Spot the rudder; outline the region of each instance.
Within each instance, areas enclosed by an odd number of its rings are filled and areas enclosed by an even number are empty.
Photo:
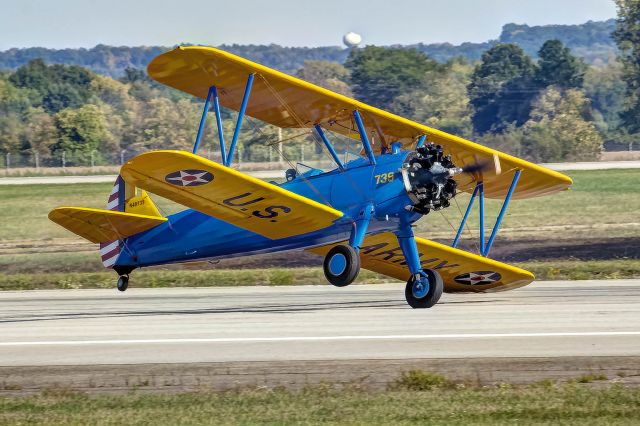
[[[121,176],[118,175],[108,199],[106,208],[109,210],[123,212],[138,214],[147,216],[162,217],[156,206],[146,192],[127,184]],[[112,267],[116,262],[122,249],[123,243],[122,239],[103,243],[101,243],[99,248],[102,262],[106,269]]]

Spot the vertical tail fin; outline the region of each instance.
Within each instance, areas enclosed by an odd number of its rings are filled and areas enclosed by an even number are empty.
[[[114,211],[125,211],[125,183],[121,176],[118,175],[108,199],[106,209]],[[108,268],[112,267],[116,262],[121,250],[122,241],[117,240],[105,243],[100,243],[100,253],[102,262],[105,267]]]
[[[115,182],[107,202],[107,210],[132,213],[149,216],[153,216],[162,217],[156,206],[146,192],[138,189],[131,185],[127,185],[122,177],[119,175]],[[124,244],[122,240],[117,240],[100,244],[100,252],[103,265],[108,268],[112,267],[116,262]]]

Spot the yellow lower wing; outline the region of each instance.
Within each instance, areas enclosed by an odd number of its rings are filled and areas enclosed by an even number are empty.
[[[242,228],[272,239],[278,239],[310,232],[328,227],[343,215],[340,211],[201,157],[184,151],[155,151],[138,155],[123,166],[120,173],[126,182]]]
[[[48,215],[49,219],[76,234],[94,243],[104,243],[122,239],[149,229],[167,221],[167,218],[150,216],[106,210],[76,207],[60,207],[51,211]]]
[[[443,279],[446,292],[479,292],[507,290],[527,285],[535,279],[534,275],[528,271],[490,259],[428,240],[420,238],[416,238],[418,249],[421,254],[421,262],[424,268],[437,270]],[[391,233],[382,233],[366,237],[360,251],[361,262],[363,268],[405,281],[409,279],[410,274],[395,235]],[[329,245],[311,249],[315,254],[325,255],[333,245]]]

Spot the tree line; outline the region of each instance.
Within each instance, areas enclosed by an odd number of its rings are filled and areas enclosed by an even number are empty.
[[[320,60],[306,61],[294,74],[311,82],[423,123],[535,161],[555,161],[590,160],[597,158],[604,144],[628,144],[638,140],[640,117],[640,1],[617,0],[619,14],[614,35],[620,53],[616,60],[588,65],[559,40],[547,40],[537,52],[537,61],[514,43],[498,43],[488,48],[475,63],[458,57],[441,64],[416,49],[369,46],[351,50],[344,63]],[[118,79],[98,74],[78,65],[49,65],[39,58],[13,71],[0,72],[0,153],[26,156],[46,165],[59,164],[62,157],[71,164],[117,163],[117,157],[123,150],[131,154],[152,149],[191,149],[202,104],[190,96],[152,82],[140,69],[130,68]],[[264,147],[265,138],[272,140],[276,131],[270,126],[251,120],[239,143],[239,156],[248,161],[270,160],[271,148]],[[285,145],[292,158],[305,146],[301,138]],[[227,120],[225,131],[232,132],[233,120]],[[224,111],[224,118],[233,119],[235,112]],[[213,135],[210,119],[206,132]]]
[[[413,47],[441,63],[457,57],[463,57],[470,61],[479,61],[484,51],[499,43],[509,43],[518,44],[528,54],[535,58],[540,47],[548,39],[559,39],[576,54],[588,63],[601,62],[608,62],[611,56],[615,56],[616,48],[611,35],[615,27],[615,19],[605,21],[592,22],[576,25],[554,25],[532,26],[511,23],[503,26],[501,33],[497,39],[479,43],[467,42],[457,45],[449,43],[420,43],[404,47]],[[170,46],[141,46],[135,47],[98,45],[92,48],[66,49],[50,49],[38,47],[26,48],[15,48],[0,52],[0,69],[16,69],[35,59],[41,59],[51,64],[81,65],[97,73],[117,78],[123,77],[125,68],[143,68],[157,55],[170,49]],[[344,63],[349,53],[348,49],[337,46],[313,47],[285,47],[274,44],[266,45],[233,45],[221,45],[219,48],[284,72],[293,73],[303,66],[304,60],[321,60]],[[429,27],[418,29],[427,32]]]

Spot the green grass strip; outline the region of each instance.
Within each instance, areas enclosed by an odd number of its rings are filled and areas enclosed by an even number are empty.
[[[313,284],[324,285],[326,282],[321,267],[315,268],[294,268],[244,269],[234,270],[228,269],[206,270],[162,270],[154,269],[134,271],[131,276],[131,285],[138,288],[244,286],[267,285],[306,285]],[[640,277],[640,260],[630,259],[618,260],[542,262],[529,262],[516,265],[535,273],[538,280],[628,279]],[[102,272],[75,272],[59,273],[45,272],[0,274],[0,290],[66,289],[113,288],[117,277],[112,270]],[[395,282],[392,278],[366,270],[362,270],[355,283],[372,283]]]
[[[380,391],[369,391],[348,386],[340,388],[328,385],[310,386],[297,393],[281,389],[237,391],[217,393],[207,391],[166,395],[134,393],[123,395],[88,396],[67,391],[48,391],[36,396],[0,398],[0,424],[67,425],[101,424],[106,425],[187,425],[215,424],[236,425],[259,424],[298,425],[303,424],[367,425],[378,424],[428,425],[435,424],[458,425],[532,424],[541,425],[575,424],[586,425],[636,425],[640,414],[640,389],[611,386],[600,388],[580,384],[558,385],[543,384],[520,387],[506,385],[489,387],[432,385],[423,390],[414,387]]]

